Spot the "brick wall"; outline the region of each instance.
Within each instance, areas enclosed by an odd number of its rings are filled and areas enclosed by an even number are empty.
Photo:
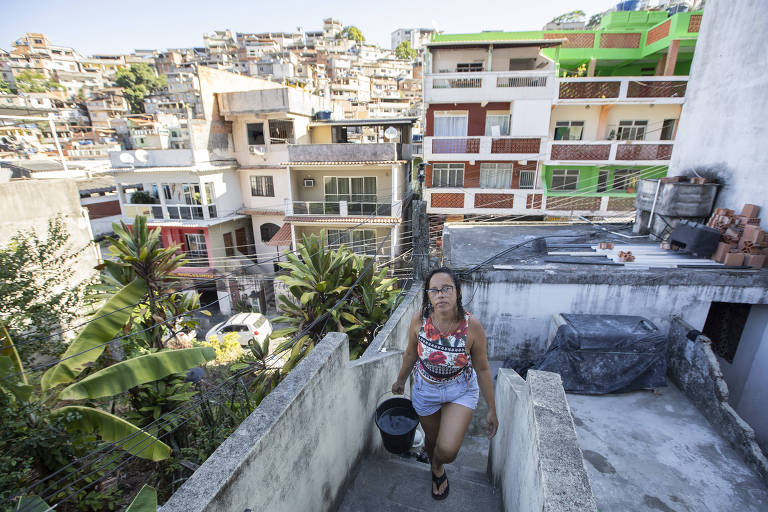
[[[474,199],[474,208],[513,208],[514,200],[514,194],[484,194],[475,194]]]
[[[544,39],[566,39],[566,42],[561,46],[564,48],[594,48],[595,34],[593,33],[573,33],[561,32],[559,33],[544,33]]]
[[[669,35],[671,22],[672,21],[668,20],[660,25],[654,28],[649,31],[647,36],[646,45],[649,45]]]
[[[641,36],[641,33],[605,33],[601,35],[599,47],[602,48],[639,48]]]
[[[547,210],[586,210],[595,211],[600,209],[601,198],[599,197],[562,196],[548,196],[547,201]]]
[[[464,208],[464,194],[460,193],[433,193],[431,196],[431,207],[436,208]]]
[[[528,194],[526,201],[526,209],[541,209],[542,205],[542,194]]]
[[[621,144],[617,146],[616,156],[616,160],[670,160],[672,152],[673,144],[625,145]]]
[[[608,201],[607,210],[612,211],[635,211],[635,197],[610,197]]]
[[[699,14],[694,14],[696,15],[691,15],[689,22],[688,31],[690,33],[696,33],[700,31],[701,21],[703,16]]]
[[[467,103],[431,104],[427,110],[426,115],[426,125],[425,136],[434,136],[434,115],[435,111],[468,111],[468,136],[485,136],[485,126],[486,114],[488,110],[510,110],[510,102],[492,102],[483,107],[478,103]]]
[[[608,160],[610,153],[610,144],[586,145],[562,144],[554,144],[552,148],[551,156],[552,160]]]

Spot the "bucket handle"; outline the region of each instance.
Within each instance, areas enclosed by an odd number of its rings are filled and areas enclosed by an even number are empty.
[[[386,391],[379,396],[376,401],[376,406],[373,413],[374,419],[376,418],[376,411],[380,405],[381,398],[388,394],[392,394],[394,396],[401,396],[405,398],[410,398],[405,393],[398,395],[389,390],[390,391]]]

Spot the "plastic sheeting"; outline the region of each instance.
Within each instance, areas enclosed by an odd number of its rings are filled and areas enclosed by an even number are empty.
[[[545,356],[534,364],[532,368],[560,374],[566,391],[587,394],[601,394],[654,388],[666,385],[666,336],[651,322],[638,316],[598,315],[585,315],[563,314],[564,324],[559,326],[552,344]]]

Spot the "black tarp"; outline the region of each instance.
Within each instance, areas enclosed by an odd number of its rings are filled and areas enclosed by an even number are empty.
[[[546,354],[532,366],[534,369],[560,373],[565,391],[589,394],[599,394],[656,388],[666,385],[666,363],[665,359],[666,337],[654,324],[641,316],[563,314],[564,324],[559,326],[552,344]]]

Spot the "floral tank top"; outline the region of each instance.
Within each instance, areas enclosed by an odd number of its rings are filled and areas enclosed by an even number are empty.
[[[456,378],[466,370],[471,369],[471,358],[466,351],[466,342],[470,315],[466,312],[464,317],[453,331],[449,333],[441,333],[433,323],[431,317],[427,317],[423,322],[418,334],[417,346],[419,359],[417,363],[417,369],[422,376],[432,381],[447,381]]]

